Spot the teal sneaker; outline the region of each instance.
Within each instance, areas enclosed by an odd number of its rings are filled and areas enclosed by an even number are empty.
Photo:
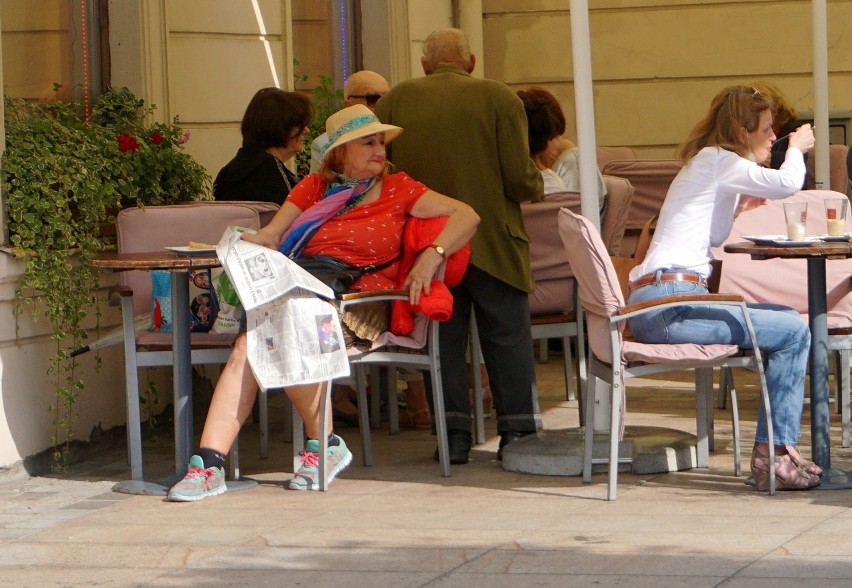
[[[190,458],[188,470],[184,478],[170,489],[167,498],[170,501],[186,502],[197,501],[209,496],[222,495],[226,490],[224,468],[215,467],[205,468],[202,458],[196,454]]]
[[[319,440],[309,439],[306,443],[306,449],[300,452],[302,459],[301,465],[288,485],[291,490],[319,490],[319,473],[318,468],[319,454]],[[329,470],[328,477],[329,483],[352,462],[352,455],[342,438],[338,437],[339,445],[328,447],[328,457],[327,462]]]

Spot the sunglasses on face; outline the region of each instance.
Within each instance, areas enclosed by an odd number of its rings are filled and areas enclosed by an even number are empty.
[[[308,127],[301,127],[296,133],[289,136],[290,140],[294,140],[298,139],[303,138],[305,134],[307,134],[309,130]]]
[[[349,98],[361,99],[366,101],[367,105],[370,107],[374,107],[382,96],[382,94],[372,93],[362,95],[350,95]]]

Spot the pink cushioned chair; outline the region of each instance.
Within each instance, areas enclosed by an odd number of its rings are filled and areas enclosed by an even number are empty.
[[[829,145],[829,163],[830,185],[821,187],[825,190],[829,190],[846,194],[851,193],[850,186],[849,167],[848,160],[850,148],[845,145]],[[815,181],[815,165],[816,157],[812,152],[807,159],[806,165],[807,169],[805,185],[805,189],[811,190],[816,188]]]
[[[637,154],[633,148],[626,146],[598,146],[596,149],[596,158],[599,170],[603,170],[606,165],[611,161],[618,160],[633,160],[637,159]]]
[[[629,257],[634,254],[635,246],[643,226],[648,219],[658,216],[670,184],[682,167],[682,162],[678,160],[647,160],[630,159],[609,161],[604,167],[602,173],[626,179],[632,184],[634,193],[619,255]]]
[[[593,429],[596,400],[585,402],[585,444],[583,474],[584,482],[590,483],[593,463],[607,463],[609,468],[608,500],[615,500],[618,468],[618,447],[624,424],[625,380],[654,373],[690,369],[696,370],[696,397],[697,459],[699,467],[709,467],[709,436],[712,431],[712,368],[721,366],[748,367],[757,371],[768,423],[770,452],[774,452],[770,408],[760,351],[757,347],[744,353],[737,345],[711,344],[646,344],[625,338],[623,331],[627,319],[649,310],[674,306],[688,302],[692,304],[720,304],[738,307],[742,310],[751,340],[756,340],[742,297],[714,295],[671,297],[632,306],[626,306],[615,270],[598,232],[587,219],[564,208],[559,213],[558,223],[566,254],[577,279],[579,295],[584,311],[588,333],[588,390],[595,391],[598,377],[609,383],[611,392],[610,443],[608,458],[593,461],[592,452],[595,433]],[[735,473],[741,476],[739,429],[735,397],[732,402],[734,427]],[[773,469],[770,473],[770,494],[774,494],[774,455],[769,456]]]
[[[577,377],[578,387],[582,390],[585,385],[585,345],[581,312],[577,299],[574,275],[565,254],[557,223],[559,209],[566,207],[580,213],[580,194],[576,192],[564,192],[549,195],[541,202],[521,204],[521,208],[527,232],[530,236],[530,251],[531,265],[536,287],[529,297],[532,336],[534,340],[540,340],[539,361],[548,362],[547,339],[560,338],[563,342],[567,400],[575,400],[575,393],[571,373],[571,359],[570,338],[576,338],[578,355]],[[602,237],[610,255],[618,255],[625,229],[634,191],[629,181],[612,176],[603,176],[608,194],[606,211],[602,220]]]
[[[122,253],[155,251],[167,246],[187,245],[190,240],[214,244],[219,241],[226,227],[232,225],[258,229],[278,210],[276,205],[263,202],[219,202],[195,202],[177,205],[133,207],[120,211],[116,219],[117,248]],[[151,312],[151,274],[145,270],[121,272],[117,292],[121,306],[124,336],[128,449],[133,481],[142,481],[141,420],[139,406],[138,369],[142,367],[171,366],[173,361],[172,346],[172,334],[148,331],[136,332],[136,318]],[[191,364],[226,363],[235,336],[209,333],[191,333]]]

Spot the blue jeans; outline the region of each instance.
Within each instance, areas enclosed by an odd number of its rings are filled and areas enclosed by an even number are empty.
[[[772,416],[775,445],[796,445],[800,434],[804,392],[804,382],[810,343],[810,333],[807,325],[795,310],[785,306],[770,304],[748,304],[748,311],[763,358]],[[646,313],[629,320],[631,330],[638,341],[645,343],[660,343],[735,344],[745,348],[752,347],[740,309],[729,307],[712,307],[689,304]],[[707,288],[686,281],[659,282],[634,290],[629,297],[629,304],[637,303],[673,295],[706,294]],[[767,442],[768,438],[764,408],[760,402],[756,437],[757,442]]]

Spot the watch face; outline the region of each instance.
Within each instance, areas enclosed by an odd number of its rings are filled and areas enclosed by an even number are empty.
[[[440,246],[436,245],[432,245],[431,247],[432,247],[436,250],[439,255],[444,256],[445,252],[444,248]]]

